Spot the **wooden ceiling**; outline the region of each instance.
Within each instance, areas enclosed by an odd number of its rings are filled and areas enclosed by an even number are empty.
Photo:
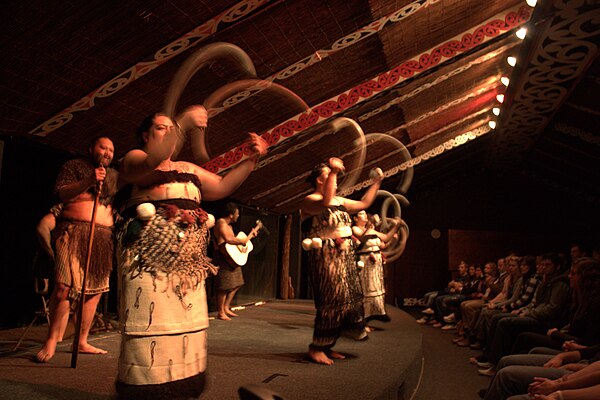
[[[280,213],[292,212],[310,187],[303,181],[313,165],[332,156],[342,156],[349,170],[344,193],[352,197],[368,184],[368,170],[377,165],[385,171],[388,187],[409,186],[411,169],[422,187],[434,188],[440,180],[459,171],[511,170],[532,179],[569,190],[597,203],[599,196],[600,63],[598,57],[600,11],[597,0],[541,0],[534,9],[523,0],[395,0],[197,1],[185,0],[130,2],[99,1],[55,3],[40,0],[5,4],[1,46],[5,55],[1,64],[4,103],[0,113],[1,134],[23,136],[75,154],[83,154],[91,138],[102,133],[114,138],[117,158],[135,146],[134,130],[143,117],[174,102],[176,112],[192,104],[210,104],[206,142],[210,160],[196,160],[212,171],[222,173],[244,158],[246,131],[258,132],[270,143],[269,153],[234,196],[241,202]],[[361,130],[368,142],[363,169],[350,185],[360,155]],[[193,161],[196,157],[186,145],[179,158]],[[515,33],[522,27],[529,29],[523,41]],[[506,61],[510,55],[518,60],[513,68]],[[507,87],[500,81],[503,76],[511,80]]]

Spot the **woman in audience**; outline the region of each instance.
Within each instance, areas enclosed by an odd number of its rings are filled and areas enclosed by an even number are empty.
[[[542,256],[543,276],[542,281],[537,290],[534,300],[530,305],[519,310],[516,318],[503,318],[499,321],[487,354],[492,367],[480,369],[478,373],[488,376],[492,376],[494,372],[494,364],[503,356],[509,354],[519,334],[526,331],[543,332],[564,322],[567,316],[569,299],[569,288],[568,279],[561,269],[560,259],[553,253],[549,253]]]
[[[493,316],[500,313],[503,307],[508,304],[516,302],[520,297],[523,286],[523,280],[520,266],[521,262],[521,258],[513,255],[507,258],[507,268],[508,276],[505,280],[502,293],[496,299],[491,301],[483,308],[478,318],[470,337],[458,343],[459,346],[471,346],[472,349],[481,349],[489,328]]]
[[[590,258],[579,258],[574,262],[569,275],[572,291],[572,304],[569,323],[561,329],[554,327],[548,330],[546,334],[531,332],[520,333],[513,348],[513,353],[525,353],[534,347],[546,347],[561,350],[573,350],[598,343],[600,339],[600,295],[600,263]]]

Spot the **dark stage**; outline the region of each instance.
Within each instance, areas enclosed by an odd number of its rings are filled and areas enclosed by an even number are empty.
[[[209,333],[208,382],[202,398],[223,400],[240,398],[237,393],[239,387],[250,384],[259,384],[286,399],[411,399],[417,387],[422,365],[422,338],[420,328],[407,313],[388,305],[388,312],[392,319],[390,323],[372,322],[376,329],[365,342],[358,342],[342,337],[334,349],[347,355],[347,360],[337,360],[333,366],[322,366],[307,361],[304,356],[311,338],[314,309],[312,301],[272,301],[260,306],[249,306],[238,312],[239,316],[231,321],[211,320]],[[32,327],[18,352],[2,352],[0,360],[0,399],[77,399],[94,400],[113,398],[120,338],[118,332],[101,332],[91,336],[91,343],[110,352],[103,356],[79,354],[77,369],[70,368],[70,338],[59,344],[55,357],[47,364],[38,364],[31,361],[32,357],[39,349],[46,330],[46,325]],[[24,329],[0,331],[0,340],[4,351],[13,347]]]

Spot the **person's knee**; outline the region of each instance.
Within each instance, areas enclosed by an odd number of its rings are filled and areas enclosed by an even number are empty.
[[[55,300],[62,301],[67,300],[70,289],[70,287],[60,283],[56,283],[53,293],[53,296]]]

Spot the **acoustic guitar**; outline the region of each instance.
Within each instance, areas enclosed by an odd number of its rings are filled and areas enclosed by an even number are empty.
[[[246,244],[246,245],[225,243],[225,250],[227,254],[233,262],[239,266],[244,266],[247,262],[249,253],[253,250],[253,245],[250,239]],[[258,232],[263,226],[261,221],[257,219],[256,225],[250,232],[247,236],[244,232],[240,232],[235,236],[239,239],[252,238],[257,236]]]

